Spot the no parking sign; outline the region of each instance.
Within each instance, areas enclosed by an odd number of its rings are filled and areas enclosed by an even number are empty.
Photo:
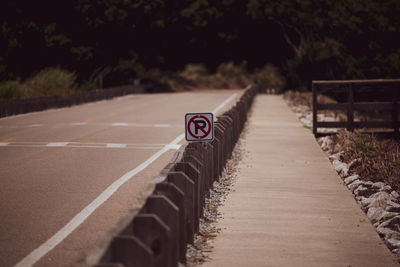
[[[212,141],[214,137],[213,113],[187,113],[185,116],[185,136],[187,141]]]

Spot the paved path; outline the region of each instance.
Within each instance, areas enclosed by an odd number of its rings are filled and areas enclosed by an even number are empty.
[[[221,209],[224,218],[216,225],[223,229],[213,242],[214,249],[210,254],[211,260],[203,267],[216,266],[333,266],[398,266],[391,254],[355,201],[350,191],[343,185],[341,180],[332,168],[329,161],[316,142],[309,129],[305,129],[286,105],[280,96],[258,95],[254,104],[244,146],[248,154],[240,164],[239,176],[225,204]]]
[[[21,267],[30,266],[36,262],[36,266],[77,266],[78,262],[82,263],[87,255],[111,228],[132,209],[138,209],[144,202],[143,192],[147,190],[149,184],[169,161],[178,146],[184,140],[184,115],[188,112],[224,112],[243,91],[215,90],[169,94],[133,95],[84,105],[27,114],[0,119],[0,266],[5,267],[12,266],[19,262]]]

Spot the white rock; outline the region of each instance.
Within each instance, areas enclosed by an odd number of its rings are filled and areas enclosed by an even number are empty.
[[[369,208],[376,208],[380,207],[381,208],[386,209],[386,208],[388,205],[386,200],[381,198],[377,198],[373,199],[373,200],[368,207]]]
[[[391,230],[391,229],[384,226],[388,222],[383,222],[383,223],[379,225],[376,229],[379,235],[383,236],[386,239],[399,236],[400,238],[400,234],[398,232]]]
[[[310,120],[306,118],[301,118],[300,120],[304,125],[308,127],[312,127],[313,125],[312,120]]]
[[[400,253],[400,249],[394,249],[393,248],[392,253],[397,254],[399,254]]]
[[[392,190],[391,186],[389,185],[385,185],[384,187],[379,190],[382,191],[387,191],[388,192]]]
[[[400,215],[399,217],[398,215],[394,217],[389,220],[386,221],[382,223],[379,227],[380,228],[384,227],[385,228],[391,228],[396,225],[399,225],[400,223]],[[399,235],[400,237],[400,232]]]
[[[358,196],[359,195],[363,192],[369,190],[369,188],[365,187],[361,184],[362,185],[360,185],[354,190],[354,194]]]
[[[385,183],[381,182],[376,182],[372,184],[372,188],[377,189],[379,190],[385,186]]]
[[[332,163],[334,168],[338,173],[344,177],[348,175],[348,173],[349,169],[347,164],[342,162],[338,160],[334,160]]]
[[[358,185],[359,187],[362,183],[362,181],[358,180],[356,180],[351,183],[347,185],[350,190],[353,191],[358,188]]]
[[[328,136],[324,136],[326,137],[322,137],[318,139],[318,143],[320,144],[322,150],[327,151],[331,149],[332,143],[332,139]]]
[[[372,198],[376,198],[374,199],[381,198],[387,201],[390,200],[394,200],[393,196],[392,196],[386,192],[382,191],[378,191],[380,192],[375,193],[369,197]]]
[[[380,207],[374,208],[376,207],[372,207],[368,209],[367,216],[370,220],[380,221],[382,219],[388,219],[397,215],[398,215],[397,213],[387,212],[384,208]]]
[[[386,203],[387,205],[386,210],[390,212],[400,212],[400,204],[394,202],[390,200],[389,199]]]
[[[348,177],[344,179],[345,184],[347,185],[353,182],[354,182],[354,181],[359,179],[359,175],[355,174],[357,175],[353,175]]]
[[[359,201],[363,209],[365,209],[369,207],[371,203],[376,199],[372,198],[369,198],[361,196]]]
[[[333,117],[329,116],[322,116],[320,121],[329,122],[333,122],[337,120]]]
[[[395,249],[400,247],[400,240],[392,238],[388,239],[385,240],[387,245],[388,245],[389,249]]]
[[[392,196],[397,199],[400,197],[399,193],[393,190],[390,194]]]
[[[379,221],[382,217],[383,218],[386,212],[383,208],[377,207],[379,208],[370,207],[372,208],[369,208],[367,213],[367,217],[371,220]]]
[[[336,160],[341,161],[343,157],[342,156],[343,152],[338,152],[338,153],[330,155],[329,158],[331,160]]]
[[[366,188],[372,189],[373,187],[373,182],[369,181],[362,181],[363,186],[368,187]]]
[[[318,130],[320,131],[318,132],[327,134],[331,133],[334,134],[338,132],[339,129],[335,128],[322,128]]]

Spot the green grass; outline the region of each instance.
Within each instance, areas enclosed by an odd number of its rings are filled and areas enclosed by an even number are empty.
[[[368,141],[361,135],[359,135],[357,139],[354,142],[355,147],[359,149],[361,149],[365,151],[372,151],[376,149],[377,144],[372,141]]]

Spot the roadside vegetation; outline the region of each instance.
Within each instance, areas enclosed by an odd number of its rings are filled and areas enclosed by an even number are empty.
[[[400,141],[389,135],[367,133],[360,131],[350,132],[344,129],[331,136],[333,141],[330,145],[332,154],[342,152],[343,162],[355,162],[351,165],[350,172],[358,174],[362,180],[376,182],[383,182],[389,185],[395,190],[400,191]],[[305,106],[312,111],[312,94],[309,92],[301,92],[287,91],[284,96],[292,106]],[[326,96],[319,95],[318,103],[333,103],[336,101]],[[336,111],[334,115],[338,120],[344,120],[346,115],[342,112]]]
[[[77,74],[57,68],[48,68],[40,71],[36,74],[24,81],[19,80],[11,80],[0,83],[0,98],[4,99],[17,98],[25,98],[45,96],[65,95],[73,93],[83,88],[78,88],[76,82]]]
[[[359,131],[351,132],[343,130],[338,132],[333,138],[334,143],[333,148],[334,148],[333,153],[341,152],[345,162],[351,162],[354,160],[355,164],[352,165],[350,171],[359,174],[362,180],[376,182],[383,182],[390,185],[394,190],[399,191],[400,189],[400,145],[399,141],[392,138],[383,138],[373,134],[360,133]]]
[[[285,85],[285,79],[280,72],[278,68],[270,64],[260,69],[255,69],[252,74],[248,70],[246,62],[242,62],[241,64],[235,64],[232,62],[227,62],[219,65],[214,73],[210,73],[206,66],[202,64],[187,64],[182,71],[179,71],[175,73],[168,73],[157,70],[150,71],[144,75],[146,77],[151,78],[167,84],[171,87],[173,91],[177,91],[188,90],[198,88],[228,89],[237,88],[243,88],[248,85],[253,83],[259,85],[263,88],[272,88],[276,90],[276,92],[281,92]]]
[[[153,80],[158,83],[164,84],[173,91],[181,91],[205,88],[222,89],[243,88],[251,83],[255,83],[266,89],[272,88],[277,92],[281,92],[285,84],[285,79],[280,73],[278,68],[270,64],[260,69],[256,69],[251,74],[247,69],[246,61],[240,64],[235,64],[232,62],[227,62],[219,65],[214,73],[210,73],[206,66],[202,64],[187,64],[183,70],[175,72],[164,72],[158,69],[152,69],[148,71],[144,71],[141,78],[145,78]],[[40,71],[31,77],[23,81],[19,80],[10,80],[0,83],[0,99],[25,98],[47,96],[54,96],[71,94],[96,89],[96,80],[91,80],[85,81],[78,85],[77,74],[69,71],[58,68],[48,68]]]
[[[34,1],[6,1],[1,9],[0,37],[0,81],[18,80],[23,83],[33,74],[43,69],[54,66],[76,73],[79,86],[84,81],[96,80],[106,88],[128,84],[141,77],[150,69],[159,69],[161,73],[169,71],[172,76],[169,81],[175,87],[182,83],[180,70],[191,73],[194,69],[184,67],[189,63],[203,63],[212,77],[204,82],[214,87],[225,87],[235,83],[243,84],[249,76],[244,70],[253,73],[267,71],[262,67],[268,62],[277,67],[286,79],[284,90],[310,89],[311,80],[395,78],[400,76],[400,19],[400,2],[396,0],[381,1],[375,0],[354,0],[342,1],[310,0],[294,1],[290,0],[208,1],[204,0],[176,1],[109,0],[105,1],[91,0],[73,0],[68,1],[46,1],[45,8]],[[260,81],[266,79],[264,75],[253,78]]]

